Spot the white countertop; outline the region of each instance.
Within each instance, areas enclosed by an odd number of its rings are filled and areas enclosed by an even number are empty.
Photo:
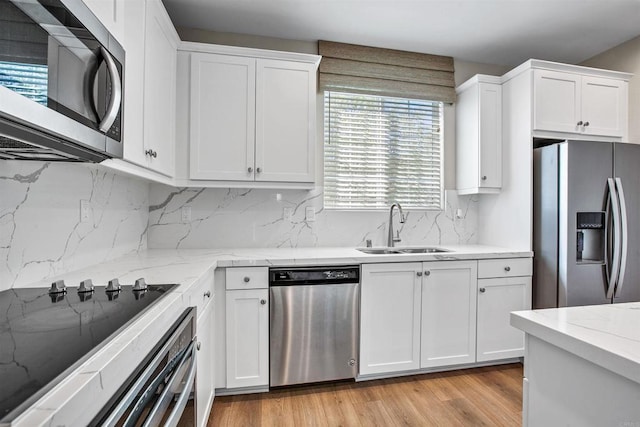
[[[21,287],[49,287],[53,280],[64,279],[67,286],[76,287],[81,280],[91,278],[96,286],[105,285],[109,279],[118,278],[121,284],[128,285],[143,276],[148,284],[162,284],[175,283],[179,285],[95,354],[13,422],[17,426],[86,424],[95,415],[86,408],[98,410],[126,379],[134,368],[154,346],[183,310],[190,305],[189,297],[192,286],[217,267],[250,266],[341,265],[381,262],[406,262],[523,257],[532,257],[531,251],[514,251],[502,248],[476,245],[464,246],[440,245],[451,252],[435,254],[410,254],[368,255],[351,248],[260,248],[252,249],[148,250],[29,284],[22,284]]]
[[[638,383],[640,383],[640,302],[632,303],[612,304],[515,312],[511,314],[511,325],[527,333]]]

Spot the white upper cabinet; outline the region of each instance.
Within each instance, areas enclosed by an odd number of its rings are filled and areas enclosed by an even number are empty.
[[[265,183],[314,183],[316,116],[316,72],[319,61],[319,56],[189,43],[184,43],[180,55],[179,72],[185,74],[189,84],[179,82],[179,90],[188,91],[189,99],[178,103],[179,139],[189,153],[186,170],[177,173],[186,181],[179,184],[189,185],[189,180],[199,180],[193,185],[205,185],[218,181],[228,186],[234,183],[249,187]],[[190,68],[185,66],[184,61],[189,61]]]
[[[499,77],[481,75],[477,75],[457,88],[458,99],[456,105],[456,186],[459,194],[471,194],[494,193],[499,192],[502,185],[502,89]]]
[[[253,58],[203,53],[192,53],[191,57],[190,126],[190,179],[228,180],[244,180],[253,178],[255,135],[255,82],[256,62]]]
[[[544,69],[534,69],[534,109],[533,130],[557,132],[590,136],[597,136],[623,138],[626,134],[628,123],[628,83],[621,79],[588,75],[578,72],[585,69],[574,72],[555,71]]]
[[[93,13],[114,37],[122,44],[124,43],[125,27],[125,0],[83,0],[85,3]]]
[[[143,2],[125,2],[126,13],[125,38],[126,60],[125,79],[124,160],[173,178],[175,171],[175,124],[177,48],[179,38],[165,9],[160,0],[147,0]]]

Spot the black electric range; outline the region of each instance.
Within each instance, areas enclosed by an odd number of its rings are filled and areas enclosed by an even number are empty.
[[[110,281],[108,286],[93,286],[91,281],[83,281],[79,288],[64,287],[63,281],[55,282],[51,288],[26,288],[12,289],[0,292],[0,424],[9,423],[93,354],[121,330],[176,285],[146,285],[143,279],[139,279],[134,286],[120,286],[117,280]]]

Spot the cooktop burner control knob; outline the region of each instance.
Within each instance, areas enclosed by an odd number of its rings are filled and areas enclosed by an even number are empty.
[[[144,278],[140,278],[136,280],[134,285],[133,286],[133,291],[146,291],[147,289],[148,288]]]
[[[67,291],[64,281],[65,280],[57,280],[51,284],[51,287],[49,291],[49,294],[55,295],[56,294],[65,294]]]
[[[109,280],[108,284],[105,290],[108,293],[120,292],[122,288],[121,287],[117,278],[114,279],[110,280]]]
[[[94,291],[94,286],[91,279],[87,279],[82,281],[81,282],[77,292],[80,294],[85,293],[93,293]]]

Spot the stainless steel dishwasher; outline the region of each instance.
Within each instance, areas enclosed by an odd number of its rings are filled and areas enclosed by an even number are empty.
[[[355,378],[357,373],[359,333],[359,286],[360,270],[358,266],[330,267],[272,268],[269,274],[270,298],[270,387],[343,379]]]

